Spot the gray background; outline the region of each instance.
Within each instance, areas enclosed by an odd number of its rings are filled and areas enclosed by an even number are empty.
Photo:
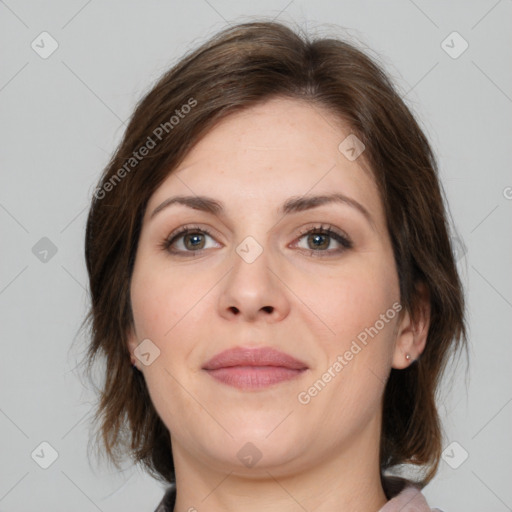
[[[465,362],[450,368],[439,400],[448,447],[436,478],[424,491],[431,505],[447,511],[512,511],[511,460],[512,389],[510,376],[512,293],[512,227],[511,127],[512,123],[512,0],[440,2],[423,0],[311,2],[297,0],[263,1],[193,0],[189,2],[80,0],[49,2],[0,0],[1,68],[0,72],[1,158],[0,220],[2,228],[0,283],[1,331],[0,386],[0,511],[152,511],[162,496],[162,486],[128,464],[121,474],[87,456],[94,392],[80,378],[76,367],[83,354],[84,340],[76,336],[88,304],[83,247],[86,212],[96,181],[120,138],[136,101],[183,53],[229,23],[244,21],[263,14],[285,22],[291,20],[319,33],[345,34],[375,51],[420,119],[439,157],[442,180],[458,235],[459,267],[467,291],[471,349],[468,375]],[[47,30],[60,46],[45,59],[30,47],[34,40],[39,52],[51,50],[50,41],[42,32]],[[59,456],[47,470],[38,465],[51,462],[51,450],[40,443],[48,442]],[[470,46],[458,56],[465,43],[451,32],[457,31]]]

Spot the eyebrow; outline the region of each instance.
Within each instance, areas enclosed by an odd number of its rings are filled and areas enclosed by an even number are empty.
[[[280,209],[280,213],[285,215],[304,211],[328,204],[335,203],[347,205],[355,209],[365,217],[375,231],[376,225],[369,211],[361,204],[355,200],[349,197],[339,193],[311,196],[302,196],[292,197],[285,201]],[[171,197],[167,199],[154,209],[150,216],[150,220],[154,218],[159,212],[175,204],[183,205],[193,209],[206,212],[217,216],[221,216],[225,210],[222,202],[206,196],[185,196],[181,195]]]

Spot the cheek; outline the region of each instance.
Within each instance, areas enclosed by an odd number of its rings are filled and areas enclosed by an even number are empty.
[[[194,365],[195,359],[191,356],[199,341],[208,339],[209,329],[204,317],[213,311],[212,295],[207,293],[212,286],[204,276],[194,281],[183,273],[171,272],[155,265],[142,265],[134,270],[131,287],[131,297],[136,336],[139,341],[148,338],[155,346],[159,354],[154,363],[142,368],[150,392],[156,405],[168,400],[172,401],[180,395],[180,388],[178,383],[190,378],[197,369]],[[159,396],[161,388],[166,390],[166,396]]]
[[[298,296],[305,298],[304,302],[310,312],[316,318],[315,323],[326,333],[321,335],[327,343],[327,348],[330,353],[341,349],[355,339],[361,332],[363,340],[365,332],[377,324],[377,329],[386,337],[392,334],[392,327],[394,323],[395,311],[392,304],[398,303],[399,295],[397,276],[389,268],[381,256],[380,261],[375,260],[373,264],[363,263],[349,266],[336,275],[322,276],[314,280],[302,280],[297,284]],[[383,322],[381,315],[385,317]]]
[[[319,294],[317,303],[322,305],[322,311],[318,314],[334,333],[330,332],[317,341],[327,357],[317,367],[299,399],[301,404],[308,402],[311,406],[310,412],[317,411],[333,429],[341,428],[349,430],[357,426],[361,427],[371,420],[379,405],[391,365],[395,338],[395,330],[400,308],[398,292],[392,280],[381,273],[367,273],[363,275],[352,275],[336,286],[331,286],[328,293]]]
[[[170,276],[164,276],[154,267],[147,266],[134,269],[131,287],[131,299],[137,340],[150,339],[159,354],[149,366],[141,366],[152,404],[169,429],[178,432],[185,429],[182,424],[189,412],[197,405],[188,393],[184,393],[181,385],[190,375],[192,369],[186,366],[191,346],[187,342],[190,337],[190,319],[194,314],[193,306],[197,301],[196,292],[192,293],[193,287],[184,287]]]
[[[131,299],[136,331],[139,337],[154,337],[157,343],[162,343],[170,338],[183,321],[190,322],[190,318],[194,316],[194,306],[205,295],[207,288],[203,278],[198,283],[173,272],[165,271],[161,272],[155,267],[148,265],[143,269],[134,269],[131,288]]]

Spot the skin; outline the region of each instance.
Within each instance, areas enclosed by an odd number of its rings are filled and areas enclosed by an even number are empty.
[[[381,198],[371,175],[360,166],[363,157],[351,162],[337,148],[351,131],[322,107],[301,101],[281,98],[270,100],[224,119],[201,140],[151,197],[144,217],[131,284],[131,296],[135,326],[129,337],[130,354],[146,381],[154,407],[170,431],[178,488],[176,510],[242,511],[377,511],[387,501],[379,479],[379,449],[383,391],[391,368],[403,369],[423,351],[428,330],[429,313],[427,304],[414,324],[406,310],[392,319],[307,404],[299,403],[298,394],[309,389],[350,347],[356,337],[400,301],[399,284]],[[223,350],[237,345],[242,347],[273,346],[307,363],[308,369],[297,378],[257,391],[243,391],[218,382],[202,369],[207,360]],[[291,196],[326,194],[339,192],[361,203],[372,216],[373,226],[359,211],[346,204],[330,204],[283,216],[278,207]],[[225,211],[222,217],[174,204],[150,218],[153,210],[171,195],[207,195],[224,203]],[[199,239],[200,252],[182,237],[174,242],[174,249],[189,254],[180,257],[161,246],[176,228],[191,224],[211,232]],[[346,249],[330,236],[320,239],[320,250],[305,232],[323,224],[348,234],[354,247]],[[264,250],[252,263],[246,262],[235,250],[250,235]],[[161,353],[147,366],[137,359],[134,350],[145,339],[150,339]],[[236,455],[250,441],[262,458],[252,467],[247,467]]]

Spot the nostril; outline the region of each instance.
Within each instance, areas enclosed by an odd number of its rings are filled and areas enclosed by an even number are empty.
[[[272,306],[264,306],[266,307],[261,308],[265,311],[269,313],[272,313],[274,309]]]

